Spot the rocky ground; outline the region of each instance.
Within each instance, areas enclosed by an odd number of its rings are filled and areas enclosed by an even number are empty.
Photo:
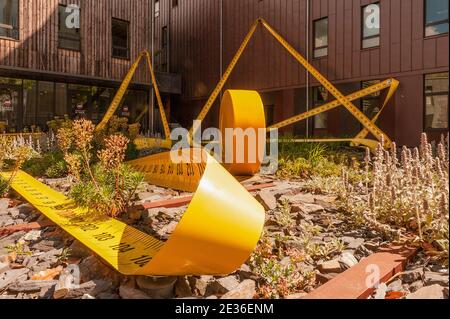
[[[275,186],[252,193],[265,208],[267,213],[264,235],[253,257],[236,272],[225,277],[202,276],[172,277],[137,277],[123,276],[111,269],[82,245],[55,226],[29,231],[21,231],[6,235],[0,234],[0,299],[80,298],[84,299],[185,298],[241,298],[246,299],[266,297],[300,298],[378,250],[380,246],[387,243],[380,235],[371,230],[354,227],[338,209],[337,199],[333,196],[312,194],[305,191],[302,182],[281,180],[270,177],[256,177],[244,182],[249,185],[273,182]],[[371,298],[382,299],[407,298],[448,298],[448,267],[444,268],[429,263],[427,258],[419,254],[411,263],[406,271],[391,279],[388,283],[380,285]],[[133,209],[119,218],[125,222],[162,240],[166,240],[176,227],[187,206],[174,208],[160,208],[144,210]],[[0,199],[0,228],[45,220],[34,208],[19,199]],[[188,194],[143,184],[137,196],[135,204],[187,196]],[[73,265],[78,265],[81,279],[80,284],[64,290],[64,282],[71,278]],[[59,191],[67,191],[69,185],[65,179],[44,181]]]

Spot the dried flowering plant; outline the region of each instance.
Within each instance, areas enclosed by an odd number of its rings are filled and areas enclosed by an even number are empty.
[[[26,140],[21,136],[13,138],[6,137],[5,135],[0,135],[0,173],[1,173],[6,169],[10,174],[7,180],[0,175],[0,196],[4,196],[9,190],[11,184],[14,178],[25,162],[32,157],[37,154],[33,147],[33,143]]]
[[[350,213],[357,222],[365,224],[383,233],[387,236],[397,238],[402,237],[424,245],[428,248],[426,252],[436,259],[448,260],[448,250],[449,194],[449,159],[448,155],[449,147],[448,138],[443,137],[434,151],[432,144],[428,142],[427,135],[422,134],[420,147],[412,150],[405,147],[399,152],[395,144],[391,151],[386,151],[379,145],[374,158],[367,152],[365,160],[365,187],[355,188],[348,180],[347,174],[344,170],[342,181],[343,185],[341,196],[344,203],[344,210]]]
[[[123,164],[126,150],[130,141],[125,136],[118,134],[108,136],[100,141],[103,148],[96,152],[94,147],[95,141],[95,128],[92,122],[82,119],[73,122],[72,127],[63,127],[58,130],[57,137],[59,147],[64,153],[64,158],[67,164],[69,172],[75,182],[68,195],[80,206],[87,207],[90,211],[108,215],[114,217],[126,210],[140,183],[143,179],[142,175],[129,167]]]

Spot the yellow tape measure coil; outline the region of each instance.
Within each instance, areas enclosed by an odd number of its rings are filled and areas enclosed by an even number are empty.
[[[182,150],[182,162],[177,164],[172,163],[170,152],[147,157],[128,163],[145,174],[147,182],[184,191],[196,191],[193,199],[171,237],[164,243],[115,219],[105,217],[101,218],[91,216],[86,210],[75,206],[66,196],[55,191],[23,172],[19,172],[12,183],[12,188],[50,219],[97,254],[119,272],[128,275],[221,275],[231,273],[246,261],[256,246],[262,232],[265,218],[264,209],[233,176],[229,173],[212,157],[202,149]]]

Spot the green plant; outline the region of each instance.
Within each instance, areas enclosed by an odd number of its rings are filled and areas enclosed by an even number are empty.
[[[306,259],[302,252],[296,249],[284,249],[276,246],[272,240],[264,234],[258,246],[252,255],[249,262],[250,267],[255,274],[260,277],[260,284],[258,288],[258,296],[264,298],[276,298],[285,297],[289,295],[306,289],[314,284],[315,280],[315,272],[304,270],[299,264]]]
[[[73,185],[69,193],[69,197],[73,199],[80,206],[89,208],[90,212],[96,212],[115,217],[116,216],[127,209],[139,185],[143,179],[142,174],[132,170],[129,166],[121,165],[119,169],[114,172],[107,170],[99,164],[94,166],[93,173],[96,183],[93,182],[88,175],[82,176],[81,180]]]
[[[64,154],[60,151],[51,151],[43,154],[39,156],[34,157],[24,163],[23,168],[24,171],[36,177],[61,178],[67,176],[68,172],[67,165],[64,159]]]
[[[17,242],[16,244],[12,245],[5,246],[5,250],[6,249],[8,253],[14,253],[18,256],[21,257],[25,256],[29,256],[32,254],[31,251],[29,251],[28,247],[24,246],[25,245],[21,242]]]
[[[58,131],[57,137],[59,146],[63,153],[70,174],[75,182],[68,195],[79,205],[87,208],[92,212],[96,212],[114,217],[127,209],[139,185],[143,179],[143,175],[135,171],[130,167],[123,164],[127,147],[129,143],[129,139],[122,135],[112,135],[105,138],[101,143],[104,147],[96,152],[93,145],[95,128],[91,121],[79,120],[74,122],[71,129],[63,128]]]
[[[294,222],[291,215],[291,206],[289,202],[289,200],[285,199],[287,200],[284,200],[280,208],[274,211],[275,218],[278,224],[279,225],[284,228],[291,226]]]
[[[25,162],[35,155],[36,153],[32,147],[23,140],[23,138],[19,139],[12,139],[7,137],[3,135],[0,135],[0,172],[1,174],[5,168],[9,173],[9,177],[5,178],[0,175],[0,196],[4,196],[9,190],[11,184],[14,178]]]

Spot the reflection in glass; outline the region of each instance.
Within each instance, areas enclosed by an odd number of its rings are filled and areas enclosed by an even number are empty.
[[[425,76],[425,129],[448,129],[448,101],[449,87],[448,72],[443,73],[431,74]]]

